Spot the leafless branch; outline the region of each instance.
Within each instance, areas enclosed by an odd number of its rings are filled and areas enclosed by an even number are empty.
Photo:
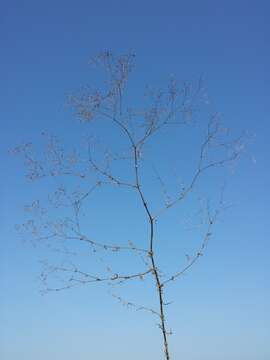
[[[118,134],[125,144],[124,153],[120,155],[112,149],[102,152],[101,159],[96,155],[94,146],[88,137],[84,150],[66,151],[56,136],[44,134],[47,144],[43,153],[37,155],[31,143],[27,143],[14,149],[14,152],[22,155],[27,169],[27,179],[35,180],[47,177],[63,178],[70,177],[79,181],[80,185],[71,191],[63,184],[58,185],[55,192],[48,199],[48,209],[42,206],[38,200],[26,207],[27,213],[35,218],[27,221],[18,228],[29,233],[38,241],[51,243],[61,241],[72,248],[73,244],[87,244],[95,254],[98,250],[110,253],[128,253],[139,257],[144,266],[144,270],[139,272],[112,272],[110,266],[109,275],[99,276],[83,270],[81,266],[69,265],[47,266],[40,277],[47,291],[60,291],[83,285],[100,282],[112,286],[128,283],[132,280],[142,280],[147,276],[152,282],[159,307],[157,310],[125,300],[120,296],[113,294],[121,304],[135,309],[148,311],[159,318],[158,326],[161,330],[165,359],[170,360],[168,337],[172,332],[168,331],[165,307],[171,303],[164,300],[164,293],[166,285],[178,279],[188,271],[204,253],[220,210],[216,210],[213,215],[207,210],[207,227],[199,247],[193,256],[188,256],[188,264],[169,275],[165,275],[159,265],[159,248],[156,242],[157,222],[162,214],[188,197],[195,189],[202,176],[213,169],[235,162],[239,157],[243,149],[242,137],[232,138],[227,129],[222,128],[218,113],[211,115],[200,145],[195,166],[189,181],[172,195],[162,175],[155,169],[155,174],[165,198],[165,206],[156,206],[146,190],[151,180],[146,181],[145,166],[144,159],[148,144],[164,132],[196,125],[192,118],[197,112],[205,91],[201,77],[195,86],[186,82],[178,83],[175,78],[170,78],[167,88],[155,90],[148,88],[144,106],[140,109],[130,106],[126,94],[129,77],[134,65],[134,53],[129,53],[118,57],[108,51],[104,51],[91,60],[91,64],[105,70],[106,78],[105,86],[101,90],[88,86],[82,88],[75,94],[68,97],[68,102],[81,122],[85,124],[101,121]],[[142,246],[138,246],[132,242],[114,244],[113,240],[101,241],[93,240],[82,220],[87,201],[91,199],[92,195],[99,196],[97,190],[108,184],[115,185],[135,195],[140,204],[148,227],[147,242]],[[128,176],[118,171],[114,161],[124,159]],[[59,275],[60,285],[51,287],[46,284],[50,275]],[[49,218],[50,210],[54,215],[56,210],[60,211],[59,217]],[[141,238],[135,242],[141,245]]]

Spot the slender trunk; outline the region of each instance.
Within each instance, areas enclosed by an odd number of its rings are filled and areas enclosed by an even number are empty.
[[[163,340],[163,345],[165,357],[166,360],[170,360],[169,349],[167,337],[168,333],[166,329],[165,315],[164,311],[163,290],[163,286],[160,280],[160,275],[159,277],[158,269],[155,263],[154,250],[153,252],[154,232],[154,219],[151,214],[144,195],[142,191],[139,179],[138,164],[138,158],[137,149],[135,145],[133,146],[134,152],[135,178],[136,178],[136,188],[138,192],[147,215],[150,225],[149,253],[149,256],[151,260],[152,268],[152,272],[155,280],[155,284],[158,292],[159,310],[159,315],[161,323],[160,324],[160,328],[162,332]]]
[[[167,334],[166,326],[164,309],[163,292],[163,286],[161,283],[157,268],[155,262],[153,250],[153,237],[151,243],[150,255],[153,271],[153,275],[155,279],[157,289],[158,293],[159,306],[160,322],[161,320],[160,327],[160,328],[162,332],[163,339],[163,343],[165,358],[166,360],[170,360],[169,349],[167,337],[168,332]],[[153,228],[153,219],[151,222],[151,229]],[[151,235],[152,237],[153,235],[153,230],[151,230]]]

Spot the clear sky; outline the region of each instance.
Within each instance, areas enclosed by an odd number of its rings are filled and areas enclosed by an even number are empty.
[[[253,135],[246,153],[233,176],[229,177],[227,192],[228,202],[233,205],[216,227],[214,236],[203,258],[183,280],[174,285],[170,295],[174,302],[168,310],[168,320],[175,334],[170,338],[173,359],[202,360],[266,360],[270,358],[269,259],[269,187],[270,183],[269,162],[269,66],[270,62],[269,35],[269,17],[270,7],[268,1],[147,1],[36,1],[2,1],[0,18],[1,58],[1,135],[1,183],[0,302],[0,356],[2,360],[93,359],[161,359],[160,333],[150,315],[122,308],[100,285],[41,296],[38,278],[40,267],[38,261],[43,258],[42,250],[23,243],[14,229],[14,225],[24,220],[23,206],[39,196],[40,188],[25,181],[22,163],[7,153],[9,149],[25,141],[37,142],[42,131],[53,132],[71,141],[77,125],[65,105],[65,95],[92,81],[95,76],[88,66],[88,59],[104,48],[120,53],[131,50],[137,53],[137,65],[133,76],[135,97],[138,87],[147,84],[161,85],[171,73],[180,79],[195,80],[203,75],[213,107],[222,113],[225,123],[237,132],[247,130]],[[102,229],[104,236],[118,233],[113,227],[114,221],[104,225],[103,208],[99,208],[93,221]],[[108,212],[117,210],[116,202],[112,200]],[[163,229],[164,233],[174,236],[172,227]],[[145,292],[145,301],[151,301],[151,292]]]

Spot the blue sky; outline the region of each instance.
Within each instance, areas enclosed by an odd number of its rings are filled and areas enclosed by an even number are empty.
[[[0,91],[2,136],[1,147],[1,220],[0,266],[2,274],[0,284],[0,354],[2,360],[33,359],[127,359],[161,359],[160,335],[153,319],[146,314],[125,309],[109,296],[101,285],[41,296],[38,278],[40,267],[38,261],[48,255],[46,250],[23,243],[14,229],[14,225],[24,220],[23,206],[33,199],[43,196],[42,186],[25,181],[23,165],[19,159],[8,154],[9,149],[25,141],[39,142],[41,131],[48,131],[69,140],[86,130],[78,125],[65,105],[65,95],[98,78],[88,65],[89,58],[105,48],[120,53],[131,50],[137,53],[136,68],[132,77],[130,94],[136,96],[144,84],[159,86],[173,73],[179,79],[196,81],[202,74],[205,80],[212,108],[221,112],[226,125],[237,133],[246,130],[253,136],[234,175],[228,177],[226,196],[232,207],[224,215],[216,227],[214,236],[205,255],[183,280],[174,285],[168,295],[175,301],[168,310],[168,321],[174,332],[170,339],[173,359],[204,360],[264,360],[269,359],[269,243],[269,91],[269,25],[266,20],[270,9],[267,1],[188,2],[144,2],[66,1],[3,1],[1,8],[1,87]],[[116,238],[118,229],[113,228],[115,217],[125,211],[114,199],[115,195],[108,192],[101,199],[112,196],[110,206],[98,207],[92,222],[107,237],[111,231]],[[160,234],[169,234],[173,238],[175,229],[166,223]],[[150,303],[153,293],[149,290],[138,294]],[[104,215],[115,211],[114,217],[104,227]],[[136,287],[129,289],[131,298],[138,296]],[[130,236],[141,235],[141,230],[135,229]],[[129,211],[135,216],[137,210],[136,206]],[[118,141],[114,134],[111,142]],[[127,228],[122,231],[129,236]]]

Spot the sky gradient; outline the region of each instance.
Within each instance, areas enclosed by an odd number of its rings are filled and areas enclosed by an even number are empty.
[[[168,311],[168,322],[175,334],[170,338],[172,359],[201,360],[268,360],[270,356],[269,232],[269,186],[270,182],[269,161],[269,66],[270,60],[268,15],[270,6],[267,1],[188,2],[172,1],[166,4],[160,1],[136,2],[69,1],[3,1],[0,14],[1,62],[1,162],[1,218],[0,267],[2,275],[0,282],[0,356],[2,360],[93,359],[162,359],[159,331],[151,317],[141,312],[127,310],[108,295],[101,285],[41,296],[38,276],[40,269],[39,260],[43,258],[42,250],[23,243],[13,227],[24,220],[23,206],[33,199],[40,197],[40,187],[25,180],[22,162],[9,154],[9,150],[20,143],[29,141],[38,142],[42,131],[58,134],[68,140],[83,131],[65,105],[65,95],[97,78],[89,67],[89,58],[105,48],[117,52],[135,51],[137,58],[131,85],[131,95],[137,95],[137,89],[146,84],[160,86],[172,73],[179,79],[195,81],[202,75],[206,84],[212,108],[220,111],[226,125],[237,133],[246,130],[251,134],[245,154],[227,184],[226,195],[231,206],[216,226],[215,235],[203,257],[183,280],[174,285],[169,295],[175,301]],[[94,221],[106,237],[111,226],[104,227],[102,206]],[[173,236],[174,229],[165,227],[162,231]],[[150,293],[145,292],[146,301],[151,301]],[[108,213],[115,208],[112,200]],[[108,224],[115,224],[113,217]],[[112,229],[115,238],[118,233]]]

